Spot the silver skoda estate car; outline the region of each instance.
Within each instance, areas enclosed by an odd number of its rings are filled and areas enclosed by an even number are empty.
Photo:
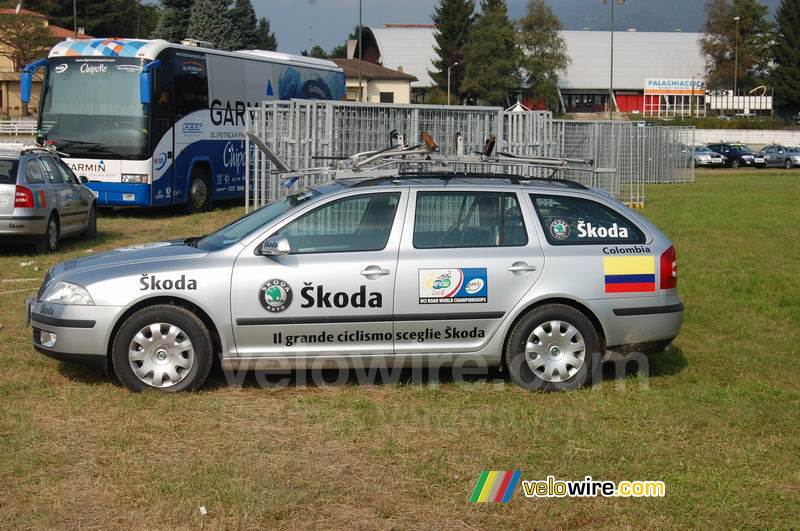
[[[605,353],[635,350],[646,353],[663,350],[679,333],[684,309],[677,292],[676,248],[652,223],[607,195],[568,181],[442,174],[336,181],[271,203],[207,236],[124,248],[59,264],[49,271],[37,295],[27,302],[35,349],[54,358],[110,366],[125,385],[136,392],[150,387],[166,391],[196,389],[205,381],[217,353],[224,369],[317,368],[333,363],[351,366],[449,366],[469,360],[484,366],[504,366],[515,383],[528,389],[557,390],[581,387]]]

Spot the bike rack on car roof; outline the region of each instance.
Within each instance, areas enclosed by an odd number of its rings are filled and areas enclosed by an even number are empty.
[[[568,179],[493,172],[498,168],[521,170],[535,168],[552,171],[551,176],[560,171],[572,171],[596,174],[615,173],[615,169],[592,168],[594,160],[588,159],[545,157],[524,157],[504,152],[493,153],[496,140],[494,134],[485,140],[483,151],[465,154],[461,136],[457,135],[457,155],[445,155],[438,153],[438,145],[428,132],[421,133],[422,143],[410,146],[396,130],[390,133],[390,146],[383,149],[357,153],[349,157],[337,157],[327,166],[298,169],[292,169],[271,149],[250,130],[244,133],[273,163],[277,168],[273,173],[285,175],[284,186],[290,188],[300,177],[313,175],[329,177],[331,181],[359,180],[353,186],[363,186],[385,181],[399,181],[403,179],[437,178],[444,179],[462,178],[479,179],[507,179],[516,184],[529,182],[556,183],[569,188],[588,189],[584,185]]]

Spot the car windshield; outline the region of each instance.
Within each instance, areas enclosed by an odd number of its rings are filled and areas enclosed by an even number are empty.
[[[0,159],[0,184],[12,184],[16,183],[17,165],[17,159]]]
[[[279,216],[314,197],[320,195],[319,191],[311,189],[273,202],[236,220],[213,233],[198,240],[195,244],[197,248],[208,251],[213,251],[222,249],[239,242],[244,238]]]
[[[749,147],[745,145],[732,145],[731,147],[736,150],[742,153],[748,153],[752,154],[753,150]]]
[[[712,153],[712,152],[708,147],[704,146],[695,146],[694,150],[696,154],[697,153]]]

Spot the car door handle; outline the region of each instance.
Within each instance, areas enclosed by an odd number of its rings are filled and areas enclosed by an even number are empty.
[[[369,266],[360,272],[360,274],[366,277],[371,279],[375,279],[381,276],[385,276],[390,274],[390,271],[387,269],[381,268],[378,266]]]
[[[515,274],[521,274],[534,271],[537,269],[535,265],[530,265],[524,262],[516,262],[507,268],[509,271]]]

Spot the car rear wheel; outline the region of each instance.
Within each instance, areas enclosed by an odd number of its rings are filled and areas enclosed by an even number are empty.
[[[95,206],[92,206],[90,209],[88,220],[86,228],[82,234],[82,238],[85,240],[91,240],[96,238],[97,234],[97,210]]]
[[[733,159],[731,163],[731,167],[734,169],[736,169],[740,168],[741,164],[739,160],[737,159]]]
[[[186,206],[187,212],[191,213],[207,211],[211,209],[211,185],[210,178],[204,174],[204,172],[197,170],[193,170],[191,179]]]
[[[793,168],[793,164],[791,159],[786,159],[784,165],[785,169],[787,169],[788,170]]]
[[[157,305],[140,310],[129,317],[118,330],[114,339],[112,354],[112,364],[119,379],[130,391],[139,392],[149,388],[170,392],[196,389],[204,383],[212,366],[213,344],[208,330],[198,317],[184,308],[170,305]]]
[[[556,391],[578,389],[587,383],[599,362],[600,354],[600,338],[591,321],[581,312],[569,306],[558,304],[550,304],[536,308],[525,315],[515,324],[509,336],[504,357],[512,380],[516,385],[529,390]]]
[[[54,252],[57,250],[59,237],[59,226],[57,218],[55,214],[51,214],[47,224],[45,233],[38,242],[35,247],[36,252],[40,254],[49,254]]]

